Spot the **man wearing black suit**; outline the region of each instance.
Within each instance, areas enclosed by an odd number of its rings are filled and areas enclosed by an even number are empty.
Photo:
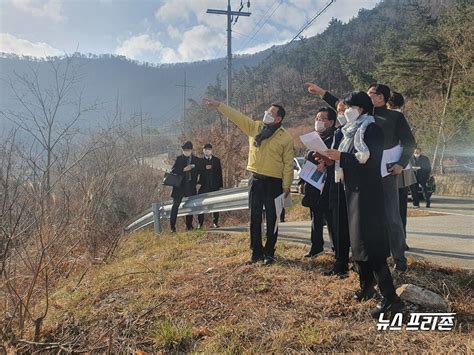
[[[425,199],[426,204],[426,208],[430,208],[430,199],[431,195],[427,187],[427,183],[430,177],[431,171],[431,165],[428,157],[421,154],[421,148],[416,148],[414,152],[414,165],[417,183],[410,186],[411,192],[412,192],[413,204],[415,207],[419,207],[418,185],[420,185]]]
[[[222,170],[220,159],[214,156],[212,150],[212,145],[208,143],[204,145],[203,152],[204,156],[201,160],[201,165],[202,169],[197,183],[201,185],[199,189],[198,194],[216,191],[223,187],[223,183]],[[213,228],[219,228],[219,213],[214,211],[213,216]],[[200,230],[203,226],[204,220],[204,214],[200,214],[198,217],[198,227]]]
[[[176,223],[179,206],[183,198],[196,195],[196,187],[201,164],[199,158],[192,154],[193,147],[192,142],[188,141],[182,145],[183,154],[177,157],[173,166],[171,172],[183,177],[179,187],[173,187],[171,196],[173,199],[173,204],[170,219],[171,232],[176,232]],[[185,217],[186,221],[186,230],[193,230],[193,215],[188,215]]]

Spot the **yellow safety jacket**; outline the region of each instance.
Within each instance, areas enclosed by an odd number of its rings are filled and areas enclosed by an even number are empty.
[[[263,129],[263,122],[259,121],[255,121],[238,111],[222,103],[218,106],[218,110],[238,126],[249,138],[249,153],[247,169],[248,171],[263,175],[283,179],[283,188],[290,188],[293,180],[293,162],[294,152],[293,140],[290,134],[284,128],[280,127],[271,137],[264,139],[259,147],[254,146],[254,137],[258,135]]]

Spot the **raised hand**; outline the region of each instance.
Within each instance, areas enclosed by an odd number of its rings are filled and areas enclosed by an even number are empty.
[[[211,108],[217,108],[220,104],[220,102],[216,100],[206,97],[205,96],[202,100],[203,104]]]
[[[304,84],[307,89],[309,93],[316,95],[324,96],[324,95],[326,92],[326,90],[325,90],[313,83],[308,82]]]

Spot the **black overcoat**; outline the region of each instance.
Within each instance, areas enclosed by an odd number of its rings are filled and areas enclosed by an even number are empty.
[[[212,156],[211,159],[201,158],[201,172],[199,177],[198,184],[201,185],[199,189],[199,193],[202,193],[216,191],[223,187],[223,180],[221,163],[219,158]],[[211,169],[206,169],[206,165],[211,165]]]
[[[171,196],[172,198],[187,197],[195,195],[197,194],[196,188],[198,177],[202,169],[201,160],[197,157],[192,154],[190,158],[183,155],[179,155],[176,159],[174,164],[171,170],[171,172],[181,176],[183,176],[180,187],[173,187]],[[189,172],[185,172],[184,169],[189,163],[195,166]]]
[[[421,154],[418,158],[414,157],[414,165],[420,167],[420,169],[415,172],[416,178],[419,183],[425,183],[429,180],[431,172],[431,167],[430,162],[428,157]]]
[[[370,157],[365,164],[360,164],[354,155],[357,151],[353,148],[348,152],[341,153],[341,166],[344,172],[344,183],[348,214],[350,240],[353,260],[360,261],[379,262],[386,259],[390,253],[387,234],[385,228],[384,200],[380,165],[384,146],[384,137],[382,129],[376,123],[371,123],[366,128],[364,140],[370,152]]]

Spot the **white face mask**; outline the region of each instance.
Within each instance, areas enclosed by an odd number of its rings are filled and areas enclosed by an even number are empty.
[[[419,158],[420,154],[419,153],[415,153],[414,156],[415,158]]]
[[[315,124],[315,128],[316,132],[323,132],[326,128],[325,123],[321,121],[316,121]]]
[[[191,156],[192,152],[190,151],[183,151],[183,155],[187,157]]]
[[[353,106],[347,109],[346,108],[344,115],[348,122],[350,123],[355,122],[360,115],[359,111],[358,111],[357,107]]]
[[[346,124],[347,122],[346,118],[344,114],[339,114],[337,117],[337,119],[339,123],[341,126]]]
[[[274,122],[275,121],[274,117],[268,112],[266,110],[263,118],[263,123],[266,124],[270,124]]]
[[[212,150],[208,149],[204,149],[203,152],[205,156],[211,156],[212,154]]]

